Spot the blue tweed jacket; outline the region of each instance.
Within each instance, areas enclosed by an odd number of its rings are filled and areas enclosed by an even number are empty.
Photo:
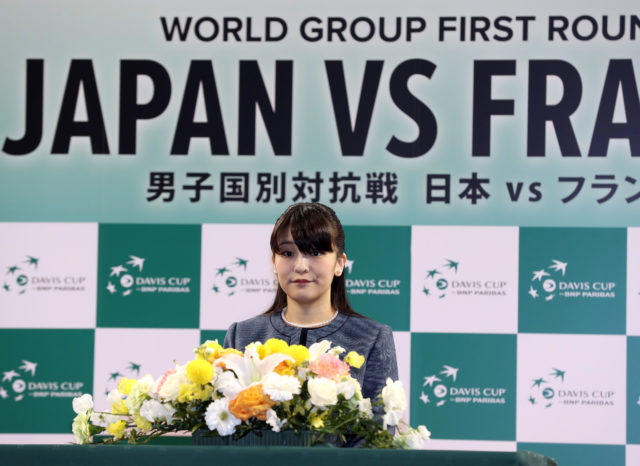
[[[324,340],[330,340],[334,346],[341,346],[348,351],[355,351],[365,357],[365,362],[360,369],[351,368],[351,373],[360,383],[363,396],[374,400],[386,383],[387,377],[398,380],[397,361],[392,331],[390,327],[366,318],[340,313],[331,323],[323,327],[306,330],[306,346]],[[268,315],[260,315],[250,319],[232,324],[227,332],[224,343],[224,347],[232,347],[242,350],[250,343],[257,341],[264,342],[270,338],[282,339],[289,344],[300,344],[304,340],[303,329],[286,325],[281,317],[281,311]]]

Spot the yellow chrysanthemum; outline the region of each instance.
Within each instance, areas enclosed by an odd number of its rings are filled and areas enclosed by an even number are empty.
[[[285,353],[290,356],[295,360],[295,365],[297,366],[301,364],[310,358],[310,354],[308,348],[302,345],[292,345],[288,347]]]
[[[219,344],[217,340],[208,340],[201,344],[195,351],[198,358],[206,360],[212,363],[220,356],[220,353],[224,348]]]
[[[206,401],[211,399],[214,390],[211,385],[197,385],[192,388],[193,397],[195,400]]]
[[[364,356],[361,355],[354,351],[350,351],[346,356],[343,361],[355,368],[360,368],[363,364],[365,360]]]
[[[124,400],[120,399],[112,403],[111,409],[111,413],[114,414],[120,414],[125,415],[129,413]]]
[[[193,391],[196,386],[195,384],[180,384],[178,397],[177,398],[177,402],[183,403],[190,402],[194,400],[194,393]]]
[[[211,363],[206,360],[202,359],[193,359],[187,366],[186,371],[188,379],[192,382],[196,384],[205,384],[211,381],[213,377],[213,368]]]
[[[137,384],[138,381],[135,379],[131,379],[124,377],[123,376],[118,383],[118,391],[123,394],[128,396],[130,392],[132,387]]]
[[[261,360],[268,356],[277,353],[286,353],[289,345],[284,341],[280,339],[270,338],[272,339],[267,340],[263,345],[258,348],[258,354]]]
[[[116,439],[120,439],[124,436],[124,432],[126,425],[125,421],[120,420],[118,421],[110,424],[107,428],[107,432],[111,435],[115,437]]]
[[[150,422],[147,419],[140,415],[135,415],[134,417],[134,421],[137,427],[142,430],[146,431],[150,430],[152,426]]]

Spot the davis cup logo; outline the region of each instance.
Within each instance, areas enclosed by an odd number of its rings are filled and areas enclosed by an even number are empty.
[[[447,365],[443,365],[443,370],[438,373],[442,376],[440,377],[435,374],[424,377],[423,390],[421,391],[420,400],[425,404],[431,403],[432,401],[428,394],[425,391],[425,387],[429,387],[426,391],[430,391],[435,402],[438,408],[446,403],[449,392],[449,388],[447,384],[447,378],[451,378],[450,382],[455,382],[457,375],[459,369]]]
[[[24,397],[25,391],[27,388],[27,382],[23,379],[29,374],[31,378],[35,376],[37,364],[23,359],[22,365],[17,368],[22,371],[22,374],[13,369],[9,371],[3,372],[2,383],[0,386],[0,398],[5,399],[13,397],[15,401],[21,401]],[[5,382],[9,384],[10,388],[11,394],[4,388]]]
[[[117,265],[110,267],[109,279],[106,288],[111,295],[117,294],[124,297],[131,295],[134,291],[141,293],[190,293],[190,289],[189,284],[192,278],[184,277],[151,276],[143,273],[147,259],[133,255],[129,255],[128,259]]]
[[[528,403],[535,408],[542,408],[546,409],[558,405],[572,409],[576,408],[595,407],[597,408],[614,406],[616,399],[616,391],[610,387],[581,386],[570,385],[566,379],[567,371],[562,369],[552,368],[547,374],[532,379],[532,383],[529,390]]]
[[[248,268],[249,260],[240,257],[236,257],[227,264],[215,269],[214,280],[211,288],[214,293],[230,297],[240,293],[266,293],[270,294],[275,292],[277,280],[273,277],[260,276],[252,275]]]
[[[447,403],[464,404],[505,404],[507,389],[499,386],[471,385],[467,381],[462,384],[457,380],[459,369],[443,363],[442,370],[433,374],[424,377],[424,381],[420,396],[420,401],[424,404],[434,403],[437,408],[441,407]]]
[[[38,266],[39,259],[31,256],[27,255],[25,260],[23,260],[20,264],[8,265],[3,282],[3,288],[5,292],[24,294],[27,290],[27,285],[30,281],[29,276]]]
[[[551,407],[556,400],[556,395],[559,393],[560,387],[564,382],[566,371],[555,368],[553,368],[551,372],[545,376],[533,379],[529,395],[528,401],[532,406],[548,408]]]
[[[557,281],[560,276],[564,277],[568,263],[553,259],[551,265],[544,269],[533,271],[533,275],[528,293],[535,299],[543,295],[545,301],[549,301],[553,299],[557,291],[558,285]]]
[[[2,288],[5,293],[19,295],[23,295],[28,292],[81,292],[85,290],[86,276],[71,274],[64,274],[60,273],[60,268],[56,267],[57,270],[52,270],[50,262],[46,271],[40,270],[41,262],[40,258],[29,255],[25,255],[22,259],[7,266],[2,282]]]
[[[475,274],[471,276],[469,272],[458,274],[460,265],[460,262],[449,259],[443,259],[446,263],[426,271],[426,276],[423,283],[422,294],[428,298],[433,298],[442,299],[448,296],[469,297],[507,296],[509,281],[501,277],[498,278]]]
[[[74,397],[82,395],[81,390],[84,384],[83,382],[57,381],[44,381],[35,379],[38,363],[26,360],[22,360],[22,364],[18,368],[3,372],[2,380],[0,384],[0,399],[5,400],[12,398],[14,402],[21,402],[25,397],[42,398],[47,398]]]
[[[130,267],[125,267],[121,264],[111,267],[107,289],[112,294],[119,293],[123,296],[127,296],[131,294],[133,290],[132,288],[135,283],[134,274],[138,274],[142,272],[144,265],[145,259],[133,255],[129,255],[130,260],[124,264]]]
[[[528,292],[532,299],[537,299],[541,298],[547,302],[553,300],[556,296],[562,298],[615,298],[615,291],[616,283],[609,281],[573,281],[565,278],[568,267],[568,262],[553,259],[551,264],[545,268],[532,271],[532,276]]]
[[[440,299],[444,298],[447,294],[451,278],[453,276],[458,273],[459,262],[447,259],[445,264],[427,271],[422,291],[426,297],[436,296]]]
[[[216,278],[212,288],[214,292],[226,294],[228,296],[232,296],[235,294],[238,283],[237,275],[246,271],[248,263],[248,260],[237,257],[236,258],[235,262],[228,266],[224,266],[217,268],[215,276]]]
[[[369,278],[365,279],[355,278],[346,278],[345,283],[347,288],[347,292],[352,295],[400,295],[400,290],[401,280],[394,278]],[[345,276],[351,276],[354,268],[355,260],[347,260],[345,263]]]

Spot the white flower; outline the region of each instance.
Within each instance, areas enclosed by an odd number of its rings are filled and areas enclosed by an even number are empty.
[[[337,404],[337,383],[331,379],[321,378],[312,378],[308,380],[308,388],[312,404],[319,407],[325,407]]]
[[[420,425],[417,429],[409,428],[406,433],[397,433],[394,437],[394,443],[398,446],[402,448],[415,449],[420,449],[423,445],[424,441],[429,440],[431,434],[428,430],[424,425]]]
[[[394,382],[391,378],[387,378],[386,385],[382,390],[382,397],[386,411],[404,411],[406,408],[406,396],[402,384],[399,380]]]
[[[234,372],[239,382],[243,388],[248,387],[254,383],[261,381],[262,377],[273,371],[274,368],[283,361],[287,360],[295,363],[293,357],[279,353],[272,354],[267,356],[261,360],[257,352],[257,345],[251,344],[246,347],[243,356],[235,354],[227,354],[218,359],[224,361],[226,368]]]
[[[146,394],[150,392],[154,384],[154,380],[152,376],[150,374],[146,374],[145,376],[138,380],[136,386],[140,392],[144,393]]]
[[[229,412],[228,407],[229,400],[226,397],[212,402],[208,407],[205,414],[205,421],[210,431],[217,430],[220,435],[225,436],[233,434],[235,427],[241,423],[242,421]]]
[[[72,402],[73,409],[76,414],[85,414],[89,411],[93,409],[94,405],[92,395],[88,394],[83,394],[82,396],[74,398]]]
[[[143,402],[140,411],[140,415],[142,416],[150,422],[163,421],[171,425],[173,421],[173,414],[175,413],[175,409],[171,405],[162,403],[157,400],[151,399]]]
[[[329,353],[335,356],[338,356],[346,351],[343,347],[339,346],[335,346],[328,351]]]
[[[175,401],[180,393],[180,385],[189,383],[186,373],[186,365],[177,365],[176,369],[168,371],[157,381],[151,391],[158,394],[161,399],[166,400]]]
[[[365,418],[369,418],[369,419],[373,417],[372,407],[371,402],[369,398],[365,398],[358,401],[358,408],[360,412]]]
[[[420,435],[422,436],[423,440],[429,440],[430,438],[431,432],[423,425],[419,425],[417,429]]]
[[[116,422],[122,418],[117,415],[112,414],[102,413],[93,412],[90,417],[91,424],[103,427],[107,427],[108,425]]]
[[[145,386],[140,386],[137,384],[131,388],[130,392],[125,401],[125,405],[130,413],[133,413],[139,410],[143,402],[147,399],[147,394],[143,391]]]
[[[309,348],[309,352],[310,356],[309,361],[313,361],[321,355],[326,353],[329,349],[331,345],[331,342],[327,340],[323,340],[323,341],[312,344]]]
[[[84,444],[88,443],[90,436],[89,418],[89,414],[85,413],[78,413],[78,415],[74,418],[72,426],[72,433],[74,434],[75,440],[77,444]]]
[[[223,393],[224,396],[230,399],[234,399],[244,388],[232,371],[226,371],[221,373],[218,377],[214,377],[214,389]]]
[[[350,377],[346,377],[337,384],[337,393],[343,395],[346,400],[350,399],[356,394],[358,389],[360,388],[357,380]]]
[[[107,400],[110,406],[111,405],[118,400],[122,399],[122,395],[117,388],[115,388],[108,393]]]
[[[267,414],[266,423],[271,426],[274,432],[280,432],[281,428],[288,420],[280,420],[276,413],[273,409],[268,409]]]
[[[269,396],[274,401],[278,402],[290,400],[292,399],[294,394],[299,394],[301,389],[301,385],[298,377],[282,375],[272,372],[263,377],[261,382],[262,384],[263,392]]]
[[[389,426],[394,426],[398,424],[398,422],[402,419],[403,411],[392,410],[385,412],[385,413],[383,417],[383,425],[385,429]]]
[[[307,367],[299,366],[298,369],[297,375],[299,379],[303,382],[308,379],[309,374],[311,370]]]

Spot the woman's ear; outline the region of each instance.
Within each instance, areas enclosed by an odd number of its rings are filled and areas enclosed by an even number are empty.
[[[336,266],[336,270],[335,275],[338,276],[342,275],[344,271],[344,268],[346,263],[347,257],[345,253],[342,253],[342,255],[338,256],[338,258]]]

